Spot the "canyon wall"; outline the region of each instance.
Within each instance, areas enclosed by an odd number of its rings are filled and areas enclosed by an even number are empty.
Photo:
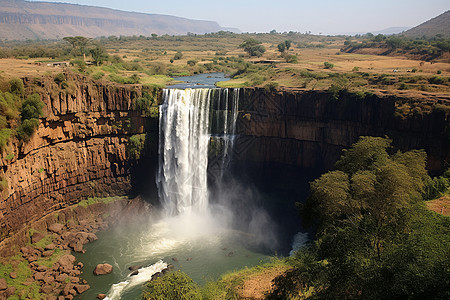
[[[397,96],[380,94],[367,96],[362,99],[353,94],[342,94],[336,99],[326,92],[318,91],[269,92],[263,89],[246,89],[241,91],[240,114],[238,125],[239,136],[234,150],[239,160],[269,163],[276,163],[314,169],[329,170],[340,157],[342,149],[349,147],[361,136],[387,136],[393,140],[393,148],[404,151],[414,149],[425,149],[428,155],[427,167],[432,173],[437,174],[448,168],[450,163],[449,120],[444,110],[434,109],[427,113],[401,116],[396,108],[399,104],[414,100],[401,98]],[[431,97],[422,101],[422,104],[435,107],[437,103],[449,105],[450,97]]]
[[[155,196],[154,176],[157,162],[157,138],[153,138],[152,146],[144,152],[144,162],[131,157],[127,150],[130,136],[146,132],[156,136],[158,131],[158,120],[143,116],[132,108],[134,100],[142,95],[143,89],[140,85],[123,86],[104,82],[95,82],[78,75],[66,74],[68,84],[63,88],[54,82],[53,78],[24,78],[27,94],[37,90],[45,104],[45,116],[41,118],[39,128],[30,141],[26,143],[15,140],[9,144],[10,150],[4,152],[0,164],[0,175],[9,182],[0,200],[0,241],[18,231],[25,224],[91,196],[127,195],[140,184]],[[399,102],[408,100],[389,95],[372,95],[361,99],[350,94],[334,99],[329,93],[318,91],[267,91],[263,89],[241,89],[237,128],[238,134],[233,151],[238,161],[273,164],[325,171],[332,168],[344,148],[351,146],[361,135],[388,136],[393,140],[393,148],[402,150],[425,149],[428,155],[428,169],[436,174],[448,166],[450,156],[449,133],[449,123],[445,110],[434,109],[428,113],[403,116],[398,115],[396,106]],[[450,98],[438,99],[432,97],[426,101],[450,103]],[[146,175],[139,174],[139,169],[145,169]]]
[[[0,240],[17,231],[26,223],[39,218],[51,212],[65,207],[91,196],[126,195],[131,191],[131,172],[136,161],[127,156],[127,147],[130,136],[144,132],[145,118],[132,109],[134,99],[142,94],[142,86],[120,86],[112,84],[101,84],[93,82],[81,76],[67,74],[68,87],[62,89],[50,78],[33,79],[28,77],[24,79],[27,92],[38,91],[44,104],[44,117],[40,119],[40,126],[29,142],[25,143],[16,140],[11,142],[8,153],[4,152],[1,162],[1,174],[8,182],[7,190],[3,193],[0,204]]]

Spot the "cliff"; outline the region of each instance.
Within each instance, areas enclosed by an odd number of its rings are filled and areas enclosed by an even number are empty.
[[[0,163],[1,173],[8,182],[8,187],[0,203],[0,240],[20,229],[23,224],[41,217],[51,212],[68,206],[90,196],[125,195],[131,191],[131,170],[136,161],[128,157],[126,148],[131,135],[144,132],[145,119],[138,113],[132,110],[133,99],[142,94],[142,86],[128,87],[96,83],[80,76],[67,74],[68,89],[62,89],[50,78],[24,78],[25,86],[29,92],[38,90],[45,105],[44,112],[45,117],[41,118],[39,128],[28,143],[12,142],[9,158],[5,152]],[[8,160],[12,153],[14,158]]]
[[[159,35],[166,34],[186,34],[190,32],[200,34],[225,30],[215,22],[211,21],[194,20],[173,16],[128,12],[99,7],[61,3],[0,0],[0,39],[12,40],[41,39],[61,39],[67,36],[75,36],[79,35],[89,37],[131,35],[141,35],[150,36],[153,32]]]
[[[12,142],[10,153],[4,152],[0,164],[0,173],[8,182],[8,187],[0,201],[0,240],[16,232],[25,224],[91,196],[103,196],[126,195],[140,185],[147,187],[150,192],[155,193],[156,187],[152,185],[157,161],[156,153],[157,139],[153,139],[150,148],[143,152],[144,160],[138,161],[127,152],[131,136],[145,132],[156,136],[158,131],[156,119],[145,117],[133,110],[133,101],[144,93],[141,85],[125,86],[103,82],[95,82],[79,75],[66,74],[67,87],[62,88],[51,78],[24,78],[27,93],[38,91],[45,105],[45,117],[41,118],[39,128],[29,143]],[[242,89],[240,95],[237,128],[238,135],[233,151],[239,161],[248,162],[276,164],[307,169],[324,170],[331,169],[341,154],[342,149],[351,146],[361,135],[380,136],[389,136],[393,141],[394,150],[425,149],[428,155],[428,169],[436,174],[447,168],[450,157],[448,110],[438,109],[439,105],[450,104],[448,97],[421,100],[420,104],[430,108],[427,112],[399,114],[399,106],[414,101],[391,95],[369,95],[362,99],[351,94],[341,94],[336,100],[329,93],[318,91],[299,91],[269,92],[263,89]],[[146,170],[147,174],[140,174],[139,168]]]
[[[402,115],[398,107],[404,103],[413,103],[414,99],[406,99],[391,95],[370,95],[362,99],[352,94],[342,94],[335,100],[329,93],[318,91],[268,92],[262,89],[247,89],[241,95],[240,108],[241,114],[237,124],[240,135],[234,150],[240,160],[247,161],[276,163],[323,170],[329,170],[340,157],[342,149],[349,147],[361,136],[389,136],[393,141],[394,150],[425,149],[428,155],[427,168],[433,173],[438,173],[449,167],[450,157],[449,127],[448,111],[438,109],[440,104],[450,105],[450,97],[437,97],[419,101],[420,105],[432,108],[426,112]]]

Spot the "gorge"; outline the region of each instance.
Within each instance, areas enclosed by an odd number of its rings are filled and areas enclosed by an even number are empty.
[[[373,94],[362,97],[352,94],[340,94],[337,98],[323,91],[279,91],[260,89],[220,90],[216,89],[178,90],[148,90],[140,85],[129,86],[106,84],[89,80],[79,75],[65,74],[74,85],[71,91],[62,90],[50,79],[24,79],[26,90],[30,92],[38,87],[45,106],[45,114],[36,133],[28,143],[13,143],[13,159],[2,158],[2,175],[8,179],[8,187],[0,202],[2,253],[8,253],[12,245],[25,245],[29,239],[28,225],[52,212],[56,212],[91,196],[140,195],[154,206],[158,206],[158,185],[164,208],[170,217],[189,210],[206,211],[208,197],[216,204],[223,204],[222,189],[241,181],[245,184],[253,185],[265,193],[278,195],[266,203],[245,203],[246,199],[230,197],[232,212],[242,224],[251,224],[244,214],[260,204],[277,222],[286,217],[288,225],[295,217],[294,202],[305,199],[309,181],[322,172],[331,169],[343,149],[355,142],[360,135],[389,136],[398,150],[425,149],[428,155],[428,170],[440,174],[447,166],[450,153],[448,115],[437,107],[439,103],[448,103],[450,98],[431,96],[424,102],[432,107],[430,112],[422,114],[399,114],[398,107],[405,103],[415,103],[415,100],[387,94]],[[136,109],[136,99],[150,93],[156,103],[160,104],[159,119]],[[146,140],[138,155],[130,155],[130,141],[133,136],[145,134]],[[176,114],[171,106],[184,104],[186,115]],[[166,197],[176,186],[181,188],[176,192],[180,198]],[[290,240],[298,228],[293,228],[284,239]],[[221,173],[228,166],[232,176]],[[158,148],[168,156],[158,157]],[[193,156],[189,150],[196,149],[198,156]],[[174,166],[185,166],[174,173]],[[161,236],[155,235],[150,241],[154,242]],[[201,120],[189,123],[194,116]],[[46,227],[58,221],[47,221]],[[209,197],[207,192],[208,185],[212,187]],[[201,221],[200,227],[207,228]]]

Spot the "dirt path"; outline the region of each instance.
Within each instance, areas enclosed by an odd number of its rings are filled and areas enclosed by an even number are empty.
[[[427,204],[427,208],[433,211],[446,216],[450,216],[450,196],[446,195],[446,196],[434,200],[428,201],[427,200],[426,206]]]
[[[264,299],[266,293],[272,290],[273,285],[272,281],[278,276],[286,272],[286,269],[282,268],[276,268],[272,269],[268,269],[262,272],[263,273],[256,274],[245,280],[241,287],[238,291],[239,298],[242,299],[251,300]]]

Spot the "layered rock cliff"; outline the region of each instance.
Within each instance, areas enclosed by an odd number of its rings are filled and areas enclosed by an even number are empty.
[[[39,128],[28,143],[15,141],[10,145],[9,156],[4,153],[1,163],[1,173],[8,182],[8,187],[0,203],[0,240],[20,229],[23,224],[91,196],[125,195],[131,191],[131,170],[135,161],[127,155],[127,146],[131,135],[144,132],[144,118],[132,109],[134,99],[142,94],[142,86],[127,87],[107,84],[103,85],[90,81],[83,77],[68,74],[69,88],[62,89],[50,78],[35,79],[25,78],[25,86],[29,93],[37,90],[45,104],[44,113],[45,117],[41,118]]]
[[[427,113],[412,113],[408,115],[399,114],[398,107],[401,103],[414,102],[414,99],[407,99],[391,95],[372,95],[362,98],[352,94],[341,94],[337,100],[327,92],[315,91],[289,92],[271,92],[261,89],[246,89],[241,96],[240,106],[241,114],[238,124],[240,136],[236,143],[235,151],[238,155],[240,160],[275,163],[325,170],[331,169],[340,156],[343,148],[350,147],[361,136],[387,136],[392,139],[394,148],[403,151],[414,149],[425,149],[428,155],[427,168],[432,172],[438,173],[450,165],[450,126],[447,111],[437,108],[440,106],[450,105],[450,97],[431,97],[426,100],[420,100],[421,105],[432,108]]]

